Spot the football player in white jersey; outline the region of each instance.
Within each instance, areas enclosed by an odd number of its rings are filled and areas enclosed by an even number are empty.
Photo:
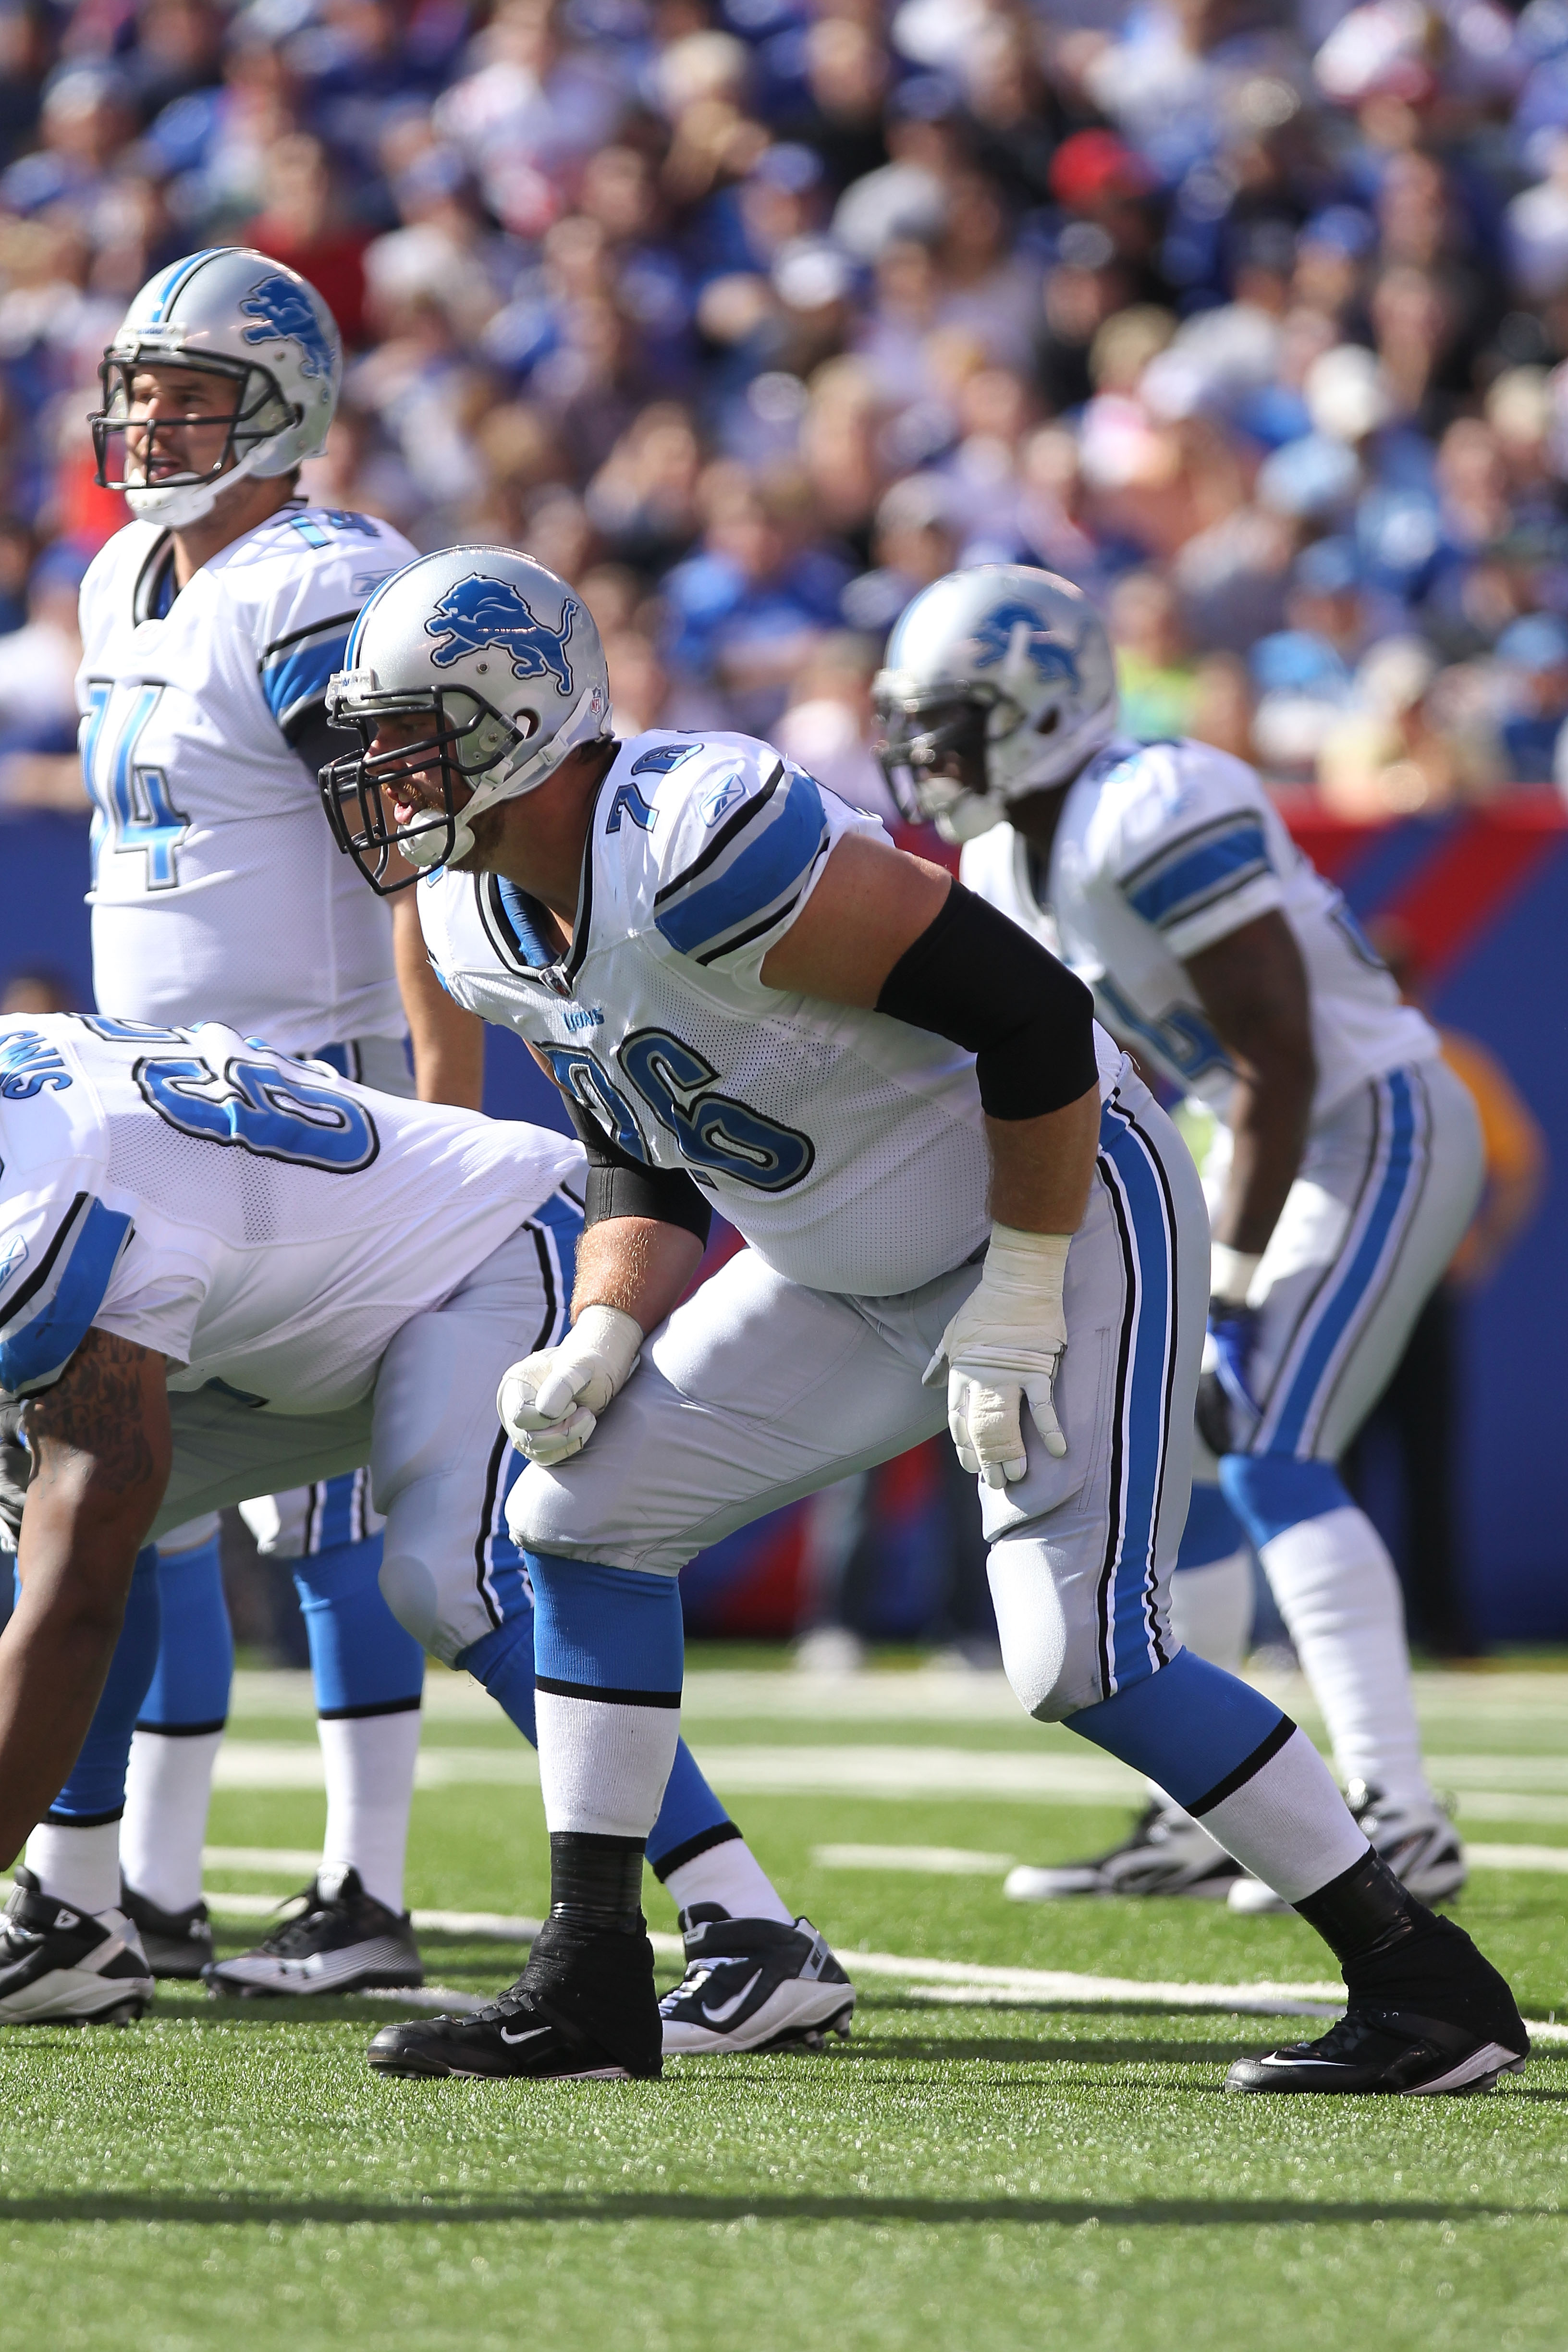
[[[394,926],[331,856],[313,779],[322,756],[322,690],[364,597],[414,552],[401,535],[373,517],[310,506],[298,494],[299,466],[321,450],[339,395],[340,342],[328,308],[307,282],[258,252],[219,247],[176,262],[141,289],[103,359],[101,410],[92,418],[100,481],[121,488],[136,518],[100,551],[81,586],[80,744],[95,814],[91,899],[95,996],[100,1010],[157,1024],[216,1018],[395,1093],[410,1091],[404,1034],[412,1030],[417,1087],[425,1098],[479,1105],[479,1034],[436,989],[417,947],[395,968]],[[419,1981],[418,1950],[399,1916],[425,1661],[380,1599],[381,1545],[361,1469],[321,1487],[251,1504],[247,1512],[270,1552],[294,1558],[313,1665],[329,1801],[322,1862],[306,1917],[216,1974],[233,1991],[278,1990],[305,1946],[342,1957],[361,1944],[379,1982],[388,1980],[387,1942],[402,1938],[402,1981]],[[199,1862],[213,1768],[227,1708],[230,1648],[215,1521],[208,1517],[165,1538],[163,1643],[136,1740],[123,1843],[128,1903],[160,1974],[196,1976],[213,1958]]]
[[[121,1908],[119,1824],[132,1733],[153,1664],[166,1586],[146,1537],[277,1481],[323,1480],[366,1460],[387,1526],[383,1580],[407,1635],[479,1680],[529,1738],[533,1738],[533,1630],[522,1564],[501,1516],[521,1461],[494,1422],[492,1396],[522,1333],[542,1347],[564,1333],[584,1158],[570,1138],[359,1089],[210,1024],[179,1031],[84,1016],[0,1024],[0,1401],[10,1422],[23,1399],[30,1453],[0,1468],[0,1504],[20,1542],[21,1599],[0,1651],[0,1852],[7,1856],[46,1804],[0,1932],[0,2024],[125,2016],[144,2007],[153,1980],[135,1922]],[[847,2024],[854,1990],[809,1923],[774,1925],[759,1973],[773,1979],[731,2048],[807,2042]],[[374,1950],[322,1945],[305,1915],[278,1956],[287,1992],[329,1991],[401,1976],[401,1938],[388,1931]],[[740,1843],[683,1746],[660,1814],[658,1851],[692,1872]],[[672,2050],[712,2045],[675,2023],[665,2039]]]
[[[1237,1665],[1250,1622],[1250,1563],[1235,1520],[1256,1547],[1328,1727],[1352,1804],[1375,1849],[1424,1900],[1453,1895],[1466,1875],[1460,1845],[1423,1771],[1396,1573],[1381,1538],[1340,1480],[1337,1461],[1386,1383],[1422,1304],[1447,1267],[1481,1189],[1481,1143],[1471,1097],[1440,1058],[1436,1034],[1398,992],[1336,891],[1298,850],[1252,769],[1194,740],[1140,744],[1120,735],[1110,650],[1093,610],[1070,585],[1027,567],[984,566],[938,581],[910,604],[894,631],[877,689],[889,772],[910,815],[933,816],[963,848],[963,879],[1028,932],[1050,943],[1093,988],[1101,1020],[1166,1083],[1198,1098],[1220,1122],[1209,1178],[1214,1215],[1208,1366],[1199,1391],[1199,1429],[1219,1460],[1218,1486],[1200,1485],[1174,1585],[1183,1638],[1220,1664]],[[1184,1812],[1158,1801],[1130,1843],[1093,1865],[1015,1872],[1009,1890],[1024,1899],[1082,1892],[1220,1893],[1240,1910],[1276,1907],[1278,1897],[1232,1864]],[[1059,707],[1065,646],[1071,646],[1086,719],[1068,740],[1046,723]]]
[[[594,623],[562,581],[510,551],[466,547],[418,561],[369,600],[329,706],[362,740],[322,780],[343,844],[383,889],[394,850],[435,874],[417,888],[425,933],[448,989],[518,1031],[552,1069],[581,1118],[591,1167],[570,1337],[514,1366],[499,1392],[502,1422],[531,1458],[507,1506],[535,1591],[541,1769],[552,1842],[553,1927],[493,2022],[437,2018],[384,2029],[372,2062],[398,2074],[560,2067],[559,2016],[633,2074],[653,2063],[661,2028],[637,1906],[645,1843],[676,1746],[682,1659],[678,1570],[703,1543],[947,1426],[980,1485],[1005,1665],[1021,1702],[1148,1770],[1326,1935],[1346,1969],[1349,2017],[1317,2046],[1237,2063],[1235,2089],[1454,2089],[1515,2063],[1527,2045],[1508,1990],[1458,1928],[1425,1909],[1371,1850],[1309,1740],[1265,1697],[1172,1643],[1166,1591],[1186,1504],[1209,1255],[1207,1219],[1192,1159],[1129,1061],[1092,1020],[1090,992],[1023,931],[762,743],[739,735],[610,737],[608,682]],[[681,1306],[714,1201],[751,1244]]]

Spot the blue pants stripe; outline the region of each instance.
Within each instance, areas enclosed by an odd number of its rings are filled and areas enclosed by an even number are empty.
[[[1167,1663],[1155,1612],[1156,1549],[1169,1438],[1176,1342],[1176,1274],[1174,1214],[1163,1168],[1150,1142],[1113,1097],[1102,1113],[1099,1171],[1110,1192],[1122,1247],[1127,1292],[1119,1350],[1113,1414],[1109,1534],[1099,1593],[1102,1681],[1108,1696]]]
[[[1358,1227],[1341,1260],[1338,1279],[1323,1287],[1304,1329],[1297,1332],[1289,1353],[1295,1361],[1283,1391],[1271,1395],[1249,1453],[1310,1456],[1340,1365],[1343,1344],[1354,1321],[1375,1295],[1398,1247],[1426,1175],[1425,1121],[1420,1118],[1410,1073],[1397,1069],[1377,1084],[1378,1124],[1369,1201],[1364,1198]]]
[[[476,1583],[493,1628],[498,1629],[522,1607],[531,1607],[522,1556],[508,1529],[504,1507],[512,1486],[528,1465],[499,1428],[489,1459],[486,1491],[474,1550]],[[539,1328],[519,1352],[524,1355],[557,1343],[566,1331],[574,1279],[575,1252],[583,1223],[581,1206],[558,1190],[537,1209],[523,1229],[531,1236],[538,1257],[545,1300]]]

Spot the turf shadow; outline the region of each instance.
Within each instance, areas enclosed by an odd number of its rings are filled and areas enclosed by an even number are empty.
[[[981,2225],[1002,2223],[1075,2229],[1092,2220],[1108,2228],[1155,2227],[1202,2230],[1228,2226],[1364,2224],[1376,2221],[1451,2225],[1458,2218],[1562,2219],[1557,2213],[1508,2203],[1437,2201],[1157,2199],[1115,2203],[1037,2198],[958,2199],[883,2196],[799,2196],[626,2191],[603,2195],[552,2192],[501,2199],[436,2197],[394,2200],[282,2196],[240,2190],[218,2199],[89,2190],[49,2197],[0,2198],[0,2220],[6,2222],[174,2223],[207,2227],[438,2223],[681,2221],[706,2226],[739,2221]]]

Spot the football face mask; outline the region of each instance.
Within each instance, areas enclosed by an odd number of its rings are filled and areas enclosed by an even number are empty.
[[[327,714],[333,728],[358,733],[361,747],[321,768],[318,780],[332,835],[379,896],[389,896],[468,851],[474,839],[466,814],[478,787],[501,761],[511,763],[528,737],[467,689],[368,694],[347,673],[331,682]],[[409,870],[393,871],[394,850]]]

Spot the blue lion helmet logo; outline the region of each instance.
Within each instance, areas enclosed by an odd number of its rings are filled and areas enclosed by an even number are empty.
[[[258,322],[244,330],[242,340],[251,345],[275,339],[294,340],[304,352],[303,373],[330,380],[333,370],[333,352],[315,310],[303,289],[279,271],[260,279],[239,305],[241,314]]]
[[[444,595],[425,625],[427,635],[442,640],[430,656],[437,667],[447,667],[465,654],[492,649],[509,657],[516,678],[552,676],[564,698],[573,692],[573,670],[564,652],[580,604],[572,595],[564,601],[559,629],[552,630],[538,619],[519,590],[510,583],[475,573],[457,583]]]
[[[1021,623],[1026,631],[1023,651],[1040,679],[1063,678],[1076,688],[1079,683],[1079,665],[1074,652],[1053,639],[1038,613],[1021,600],[994,606],[973,631],[976,667],[988,667],[1008,657],[1016,630]]]

